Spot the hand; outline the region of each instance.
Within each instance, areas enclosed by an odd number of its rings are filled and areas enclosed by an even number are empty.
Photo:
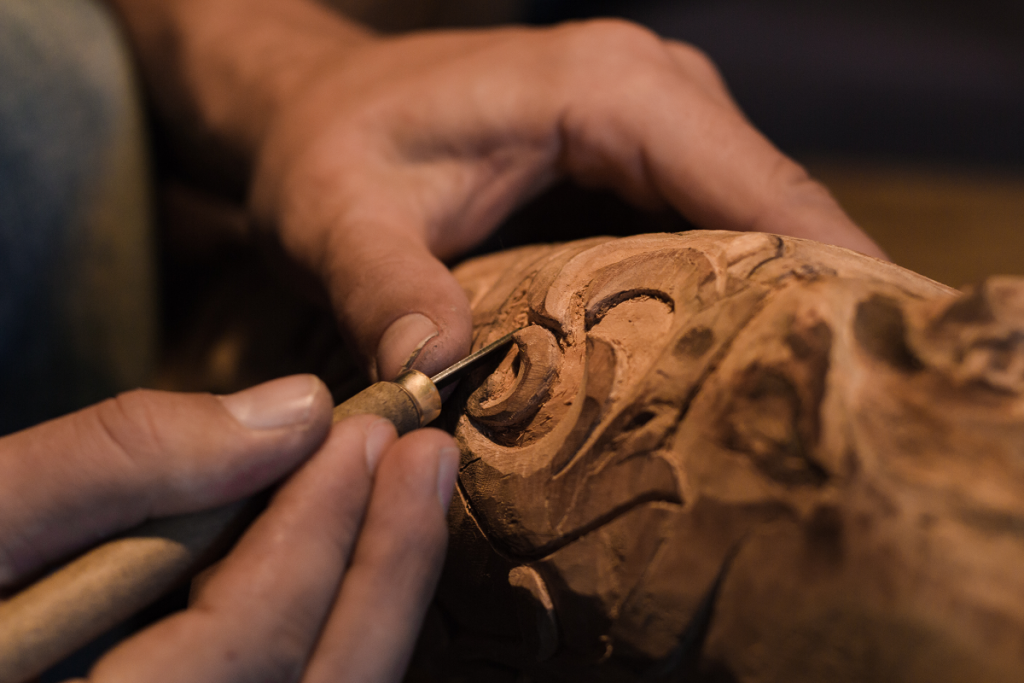
[[[880,249],[850,221],[825,190],[752,128],[735,105],[711,62],[697,50],[623,21],[601,20],[553,27],[436,32],[379,38],[308,0],[110,0],[123,12],[158,110],[171,130],[189,129],[193,148],[219,150],[249,169],[249,207],[264,231],[325,285],[338,318],[381,378],[392,377],[411,362],[429,373],[451,364],[468,351],[471,323],[467,299],[443,263],[482,240],[515,206],[566,174],[581,183],[614,188],[628,199],[645,206],[669,205],[703,228],[766,231],[821,240],[882,257]]]
[[[481,241],[511,209],[565,173],[584,184],[612,187],[641,206],[671,205],[703,228],[769,231],[827,241],[881,256],[880,250],[844,214],[825,190],[752,128],[734,104],[712,64],[699,51],[624,22],[600,21],[551,28],[429,33],[371,41],[341,59],[319,63],[269,123],[258,156],[251,199],[256,215],[279,233],[284,247],[326,282],[337,314],[385,378],[396,375],[422,345],[417,365],[435,372],[466,353],[471,327],[466,297],[439,259],[450,259]]]
[[[370,415],[351,418],[330,429],[330,398],[322,383],[309,375],[274,381],[227,397],[137,391],[0,440],[0,587],[15,584],[24,576],[82,546],[156,516],[184,513],[218,505],[252,494],[296,468],[265,511],[199,589],[194,605],[121,644],[98,663],[89,676],[93,681],[296,681],[338,680],[393,681],[401,677],[441,566],[446,535],[445,514],[454,483],[457,455],[450,437],[436,430],[421,430],[398,440],[390,422]]]

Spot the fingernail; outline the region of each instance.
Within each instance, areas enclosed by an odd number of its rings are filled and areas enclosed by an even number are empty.
[[[433,321],[420,313],[411,313],[396,320],[383,334],[378,347],[377,364],[378,375],[382,378],[393,378],[402,372],[411,368],[427,343],[440,333]]]
[[[270,381],[234,394],[217,397],[238,422],[249,429],[260,430],[273,429],[303,424],[310,419],[312,409],[320,383],[314,375],[297,375]]]
[[[380,419],[375,421],[367,428],[366,435],[365,453],[368,472],[373,475],[383,453],[387,446],[397,438],[397,434],[394,425],[386,419]]]
[[[441,449],[438,454],[438,467],[437,490],[438,499],[443,512],[447,514],[453,493],[461,455],[458,448],[449,446]]]

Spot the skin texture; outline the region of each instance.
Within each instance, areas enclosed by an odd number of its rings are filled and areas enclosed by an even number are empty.
[[[281,250],[321,286],[342,326],[378,376],[392,377],[411,360],[430,374],[464,356],[470,340],[470,312],[465,297],[443,263],[482,240],[511,209],[565,175],[587,185],[610,187],[643,206],[670,205],[704,228],[771,231],[824,240],[876,255],[882,253],[842,212],[825,190],[757,133],[736,108],[711,62],[696,50],[621,21],[598,21],[538,29],[513,28],[376,36],[308,0],[111,0],[126,25],[159,118],[174,142],[171,153],[192,176],[246,198],[252,232]],[[412,313],[425,317],[418,325],[394,324]]]
[[[89,681],[306,681],[339,680],[392,681],[400,679],[441,566],[446,538],[444,515],[453,485],[457,453],[448,434],[424,429],[398,439],[390,422],[373,416],[357,416],[330,428],[331,402],[325,386],[312,375],[283,378],[228,397],[137,391],[0,440],[0,587],[11,588],[74,551],[151,518],[208,508],[248,496],[287,476],[266,509],[233,549],[194,591],[193,605],[120,644],[91,670]]]
[[[431,374],[465,355],[471,342],[470,302],[443,262],[482,240],[511,209],[565,175],[587,185],[610,187],[642,206],[670,205],[702,227],[774,231],[830,241],[874,254],[881,253],[818,185],[745,122],[708,59],[691,47],[665,40],[626,22],[602,21],[540,29],[522,28],[377,36],[310,0],[108,0],[126,28],[171,166],[189,182],[244,210],[243,229],[299,270],[330,304],[341,326],[376,377],[391,378],[410,363]],[[421,472],[412,461],[420,457],[437,461],[442,435],[425,431],[398,442],[384,459],[371,489],[368,472],[345,468],[346,458],[359,458],[365,440],[355,427],[342,429],[284,486],[265,518],[242,544],[201,594],[199,607],[131,641],[101,663],[94,677],[156,680],[160,676],[210,680],[253,679],[258,668],[268,680],[331,677],[344,667],[356,678],[388,680],[399,676],[415,625],[431,590],[444,535],[443,524],[411,489],[437,491],[437,471]],[[83,413],[8,438],[5,458],[18,480],[0,523],[6,560],[0,579],[13,582],[65,553],[150,516],[209,506],[266,486],[311,455],[316,439],[266,448],[223,420],[211,398],[132,394]],[[122,417],[139,442],[122,443],[108,427]],[[320,580],[301,581],[294,557],[308,557]],[[274,600],[243,599],[250,588],[281,587]],[[374,503],[379,489],[403,502],[390,511]],[[275,613],[288,614],[284,639],[270,624]],[[266,557],[266,574],[258,581],[246,571]],[[40,453],[85,453],[65,461],[35,457]],[[310,607],[340,590],[328,612]],[[76,494],[80,466],[93,486]],[[260,466],[250,472],[242,465],[251,455]],[[187,427],[212,421],[206,433]],[[194,452],[210,453],[209,460],[192,461]],[[204,441],[208,433],[217,435],[215,450]],[[78,431],[93,435],[95,444],[77,438]],[[187,646],[194,667],[179,656]]]
[[[770,235],[696,231],[523,248],[470,261],[455,271],[474,308],[475,348],[522,326],[506,359],[470,378],[447,417],[462,451],[458,495],[449,515],[453,538],[439,602],[449,655],[439,670],[473,679],[589,680],[836,681],[1015,681],[1024,669],[1024,578],[1022,441],[1024,280],[994,277],[963,294],[890,264],[822,244]]]

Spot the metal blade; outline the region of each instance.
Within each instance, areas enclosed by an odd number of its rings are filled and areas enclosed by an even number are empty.
[[[513,341],[513,335],[520,330],[517,329],[442,371],[430,379],[440,390],[443,385],[451,384],[458,380],[467,372],[476,367],[493,354],[508,348]]]

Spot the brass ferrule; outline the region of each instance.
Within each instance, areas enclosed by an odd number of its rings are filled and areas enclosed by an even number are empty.
[[[442,404],[441,397],[435,385],[428,376],[416,370],[408,370],[400,375],[394,380],[411,398],[419,413],[419,426],[423,426],[431,422],[440,415]]]

